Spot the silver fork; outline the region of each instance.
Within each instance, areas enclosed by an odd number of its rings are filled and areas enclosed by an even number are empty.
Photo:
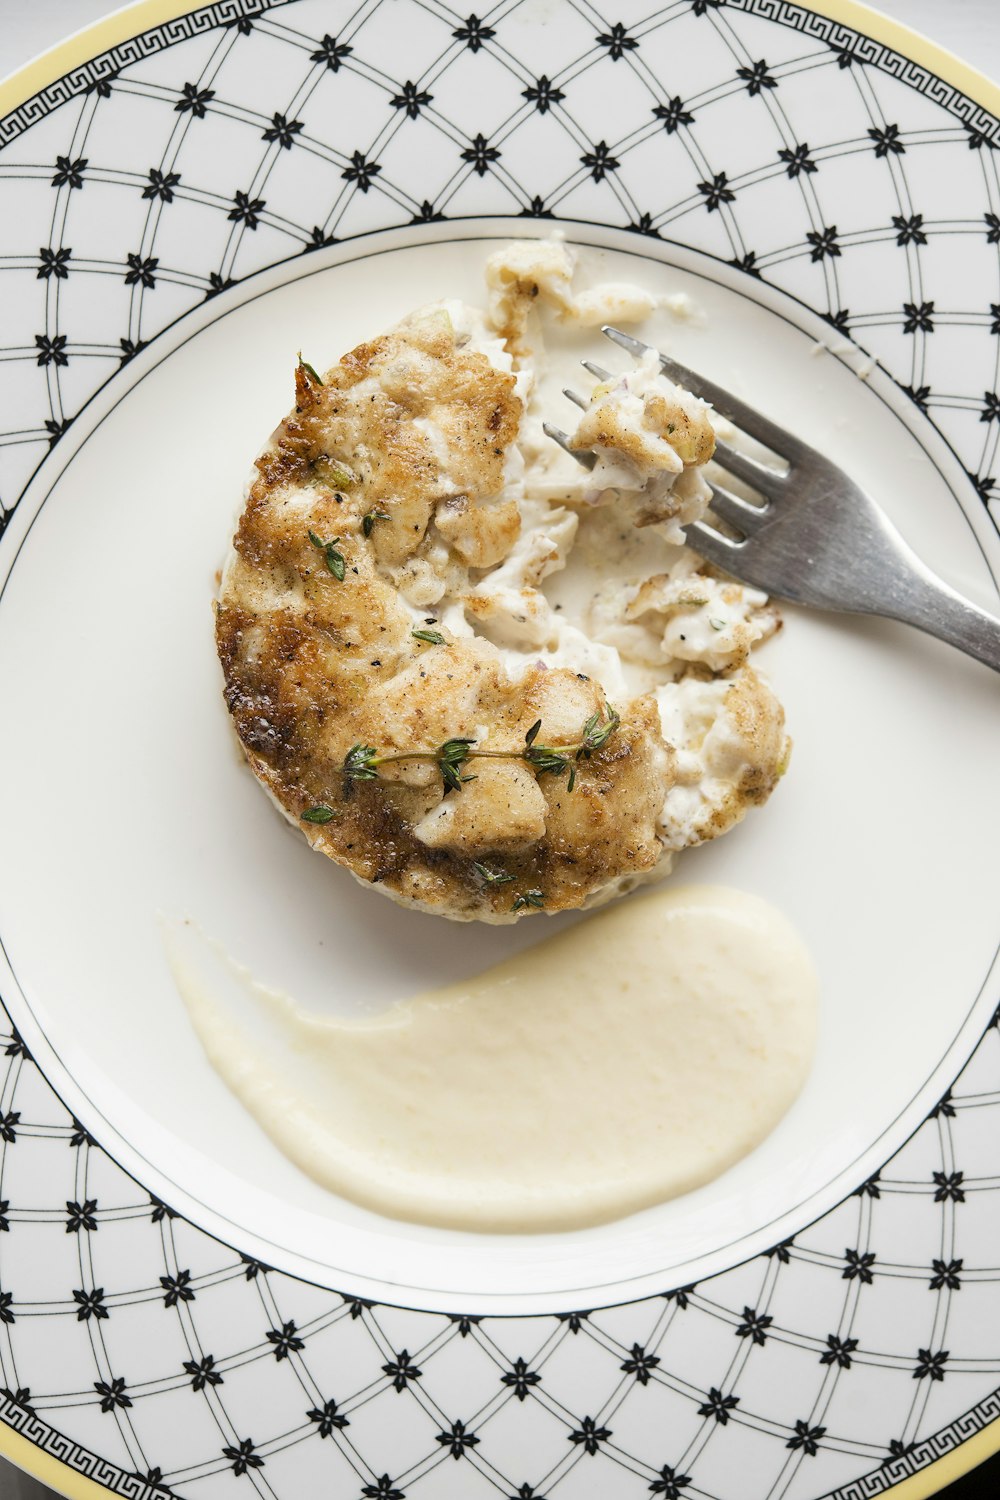
[[[788,465],[781,472],[719,440],[713,460],[760,495],[763,503],[755,504],[712,482],[711,512],[740,535],[730,538],[702,519],[685,528],[689,545],[706,560],[742,582],[785,600],[829,610],[885,616],[915,626],[1000,671],[1000,620],[962,597],[924,565],[881,510],[842,470],[809,446],[726,391],[656,351],[666,377],[705,401]],[[650,352],[647,345],[613,327],[603,327],[605,336],[637,358]],[[570,448],[567,434],[546,422],[544,431],[587,468],[594,467],[594,454]],[[613,377],[599,366],[584,360],[585,369],[602,381]],[[571,390],[564,394],[585,409],[589,402]]]

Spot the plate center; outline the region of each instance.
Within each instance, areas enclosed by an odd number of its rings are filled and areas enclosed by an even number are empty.
[[[413,231],[373,238],[362,257],[347,248],[255,278],[163,335],[81,416],[29,493],[3,542],[10,573],[0,599],[0,694],[10,738],[0,811],[6,841],[0,879],[0,936],[10,969],[2,991],[29,1046],[68,1105],[145,1186],[205,1227],[269,1263],[359,1294],[459,1311],[474,1302],[503,1310],[596,1305],[699,1278],[782,1239],[883,1163],[950,1083],[990,1013],[987,977],[996,953],[995,901],[980,873],[1000,834],[1000,786],[990,745],[996,682],[987,670],[901,626],[786,610],[786,630],[755,658],[782,698],[796,746],[790,772],[770,804],[720,843],[682,856],[675,880],[724,883],[761,894],[789,915],[811,948],[823,982],[819,1057],[802,1098],[760,1149],[708,1187],[615,1225],[559,1236],[469,1236],[388,1221],[325,1193],[294,1168],[261,1133],[205,1062],[162,953],[157,916],[191,917],[260,978],[319,1012],[362,1016],[411,993],[468,976],[554,928],[530,922],[510,930],[451,924],[396,908],[320,858],[279,819],[243,765],[226,718],[212,636],[211,598],[253,457],[290,404],[295,351],[321,366],[421,304],[447,296],[482,299],[481,265],[497,241]],[[945,446],[885,377],[858,380],[850,359],[817,350],[822,321],[748,279],[678,250],[673,264],[634,252],[634,237],[587,230],[584,279],[639,280],[656,292],[689,294],[700,316],[656,331],[678,358],[736,390],[842,464],[881,503],[928,562],[972,598],[997,604],[983,541],[953,495]],[[974,817],[956,818],[956,777]]]

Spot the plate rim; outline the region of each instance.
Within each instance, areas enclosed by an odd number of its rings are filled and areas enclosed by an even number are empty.
[[[208,8],[186,0],[134,0],[49,47],[0,80],[0,121],[73,70],[155,27]],[[896,51],[954,87],[994,116],[1000,116],[1000,84],[915,28],[888,16],[860,0],[796,0],[797,7],[851,28]],[[1000,1451],[1000,1421],[998,1417],[918,1472],[901,1479],[882,1492],[896,1500],[926,1500]],[[115,1492],[76,1470],[0,1420],[0,1457],[70,1500],[98,1500]],[[248,17],[259,13],[254,0],[237,0],[236,10]],[[280,9],[284,0],[272,0],[259,10]],[[732,0],[733,8],[741,9],[739,0]]]

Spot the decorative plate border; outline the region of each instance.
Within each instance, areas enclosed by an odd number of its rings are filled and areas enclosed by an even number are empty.
[[[859,60],[893,76],[954,114],[969,129],[971,149],[981,149],[1000,141],[1000,126],[995,117],[956,86],[943,81],[940,75],[955,70],[956,62],[920,39],[849,3],[822,6],[833,14],[819,16],[814,9],[788,4],[786,0],[726,0],[729,9],[759,15],[843,49],[850,60]],[[0,141],[8,142],[71,96],[96,88],[117,68],[223,24],[237,24],[243,19],[277,8],[284,0],[269,6],[266,0],[224,0],[219,4],[170,18],[171,5],[152,4],[135,7],[133,14],[164,16],[160,25],[107,50],[91,64],[71,62],[72,72],[44,90],[41,101],[32,114],[33,100],[14,109],[0,124]],[[925,1482],[943,1483],[986,1454],[982,1444],[987,1437],[1000,1441],[1000,1429],[985,1426],[1000,1415],[997,1391],[993,1393],[961,1417],[918,1446],[902,1445],[898,1456],[875,1472],[836,1491],[839,1500],[854,1500],[883,1493],[907,1475],[913,1476],[898,1493],[912,1495],[931,1493]],[[19,1389],[0,1395],[0,1415],[7,1424],[11,1435],[32,1446],[27,1450],[18,1445],[10,1454],[23,1462],[26,1451],[44,1450],[61,1461],[54,1478],[64,1487],[71,1475],[87,1475],[114,1492],[147,1500],[166,1491],[158,1472],[140,1478],[96,1455],[44,1423],[31,1411],[29,1394]],[[949,1093],[931,1116],[944,1123],[945,1136],[950,1134],[947,1121],[955,1117],[955,1109],[989,1107],[1000,1101],[1000,1089],[965,1096]],[[948,1205],[964,1201],[961,1174],[954,1171],[954,1160],[945,1149],[941,1174],[934,1173],[936,1199]],[[885,42],[852,33],[849,20],[875,31],[891,31],[894,39],[904,38],[909,51],[924,56],[925,63],[914,63],[912,58]],[[911,1373],[919,1378],[928,1377],[928,1389],[948,1357],[945,1351],[921,1350],[918,1365]],[[17,1139],[18,1129],[28,1135],[33,1127],[20,1127],[19,1112],[8,1109],[3,1125],[4,1150]],[[858,1248],[853,1253],[861,1258],[852,1262],[848,1256],[842,1276],[863,1285],[867,1251]],[[892,1191],[888,1179],[875,1178],[852,1194],[863,1201],[877,1199],[882,1191]],[[10,1037],[7,1052],[11,1060],[7,1075],[30,1064],[15,1033]],[[762,1320],[754,1311],[747,1334],[736,1331],[751,1344],[762,1343],[767,1335]],[[78,57],[87,50],[88,39],[101,34],[105,22],[68,44]],[[77,1152],[98,1154],[101,1150],[74,1124],[71,1130],[82,1137],[76,1145]],[[155,1202],[151,1206],[152,1219],[168,1225],[178,1216]],[[786,1444],[809,1454],[815,1428],[797,1433],[801,1441]],[[777,1265],[788,1260],[792,1251],[787,1245],[775,1247],[766,1258]],[[967,1462],[954,1462],[948,1472],[937,1472],[943,1460],[939,1456],[951,1452],[953,1459],[963,1453],[971,1455]],[[678,1490],[685,1486],[674,1476],[648,1488],[669,1495],[673,1484]],[[593,1424],[589,1430],[584,1426],[580,1442],[599,1445],[602,1440]],[[944,1280],[938,1291],[951,1292],[947,1276],[960,1279],[960,1273],[942,1262]],[[365,1494],[390,1494],[391,1490],[387,1476],[385,1486],[381,1480],[365,1488]],[[719,1391],[720,1406],[713,1413],[716,1423],[725,1423],[726,1402]],[[685,1306],[688,1292],[694,1301],[694,1288],[669,1295],[680,1306]],[[996,91],[983,80],[975,82],[976,91],[991,98]],[[89,1226],[67,1224],[67,1232],[74,1231],[79,1239],[87,1237]],[[0,1317],[5,1325],[10,1297],[0,1293]],[[695,0],[695,9],[719,8],[719,0]],[[17,78],[0,88],[0,100],[17,87]],[[451,1436],[460,1449],[453,1456],[460,1457],[465,1446],[453,1429]],[[252,1271],[249,1266],[244,1274],[249,1279],[267,1270],[261,1266]],[[49,1140],[58,1126],[41,1127]],[[116,1394],[113,1381],[109,1383],[109,1400]],[[276,1356],[282,1359],[280,1332]],[[250,1463],[236,1473],[249,1472],[254,1466]],[[175,1266],[167,1278],[181,1276]],[[965,84],[975,76],[965,69]],[[61,60],[67,51],[66,47],[56,50]],[[363,1318],[368,1309],[361,1305],[358,1316]],[[521,1488],[524,1494],[533,1493],[527,1484]],[[905,1147],[892,1160],[897,1161],[909,1147]],[[580,1323],[586,1322],[589,1315],[580,1314]],[[285,1336],[285,1344],[294,1339],[294,1334]],[[640,1371],[631,1371],[644,1384]],[[765,1336],[757,1339],[754,1326]],[[176,1287],[167,1289],[165,1300]],[[245,1457],[252,1457],[253,1444]],[[459,1333],[463,1338],[471,1329]],[[66,1460],[70,1469],[62,1469]],[[953,1207],[944,1212],[954,1214]]]

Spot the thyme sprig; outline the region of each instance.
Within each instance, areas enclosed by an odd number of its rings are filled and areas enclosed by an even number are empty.
[[[406,750],[383,754],[375,747],[358,742],[348,751],[341,770],[345,780],[345,795],[349,795],[354,782],[378,779],[381,766],[412,761],[430,762],[437,766],[447,790],[460,791],[462,784],[476,778],[461,772],[470,760],[479,758],[519,760],[533,767],[537,774],[568,775],[567,791],[574,789],[578,763],[603,748],[620,725],[620,715],[608,705],[604,713],[596,712],[584,723],[580,739],[568,745],[549,746],[537,743],[542,721],[537,721],[527,732],[522,746],[511,750],[478,749],[474,738],[454,737],[432,750]]]

